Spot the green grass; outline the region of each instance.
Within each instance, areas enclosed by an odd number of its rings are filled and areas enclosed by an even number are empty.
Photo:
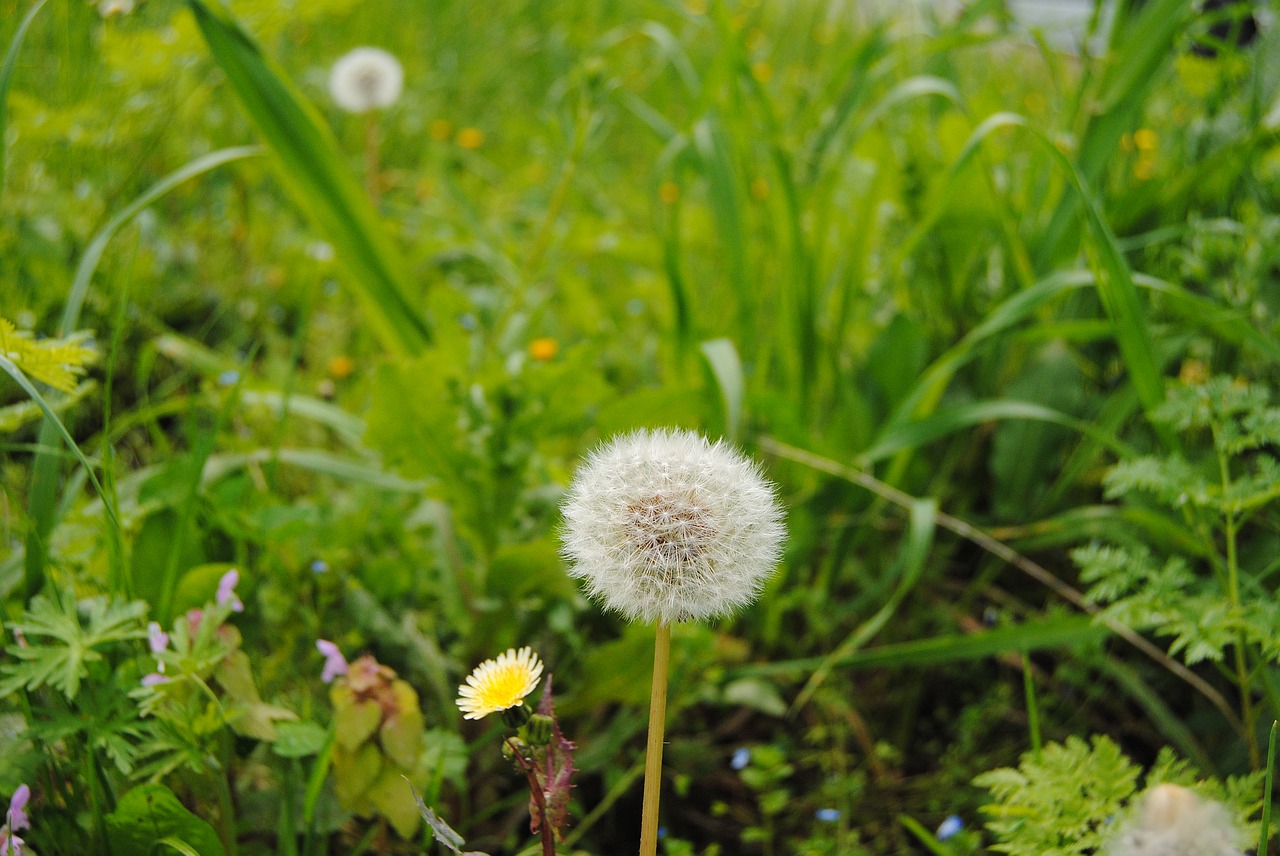
[[[1124,5],[1100,55],[1062,55],[985,1],[950,19],[930,7],[883,17],[854,2],[501,2],[493,6],[414,0],[144,3],[134,15],[103,21],[91,5],[0,0],[0,315],[39,335],[91,330],[101,357],[77,398],[32,382],[4,355],[0,404],[29,408],[0,451],[7,550],[0,558],[5,623],[21,625],[37,592],[138,597],[162,626],[209,600],[224,569],[239,567],[245,611],[232,617],[258,699],[327,734],[337,721],[314,641],[333,639],[350,658],[370,650],[417,691],[429,738],[423,794],[474,849],[515,854],[535,842],[520,812],[528,800],[489,727],[460,721],[451,694],[473,665],[512,646],[534,645],[553,674],[563,729],[578,744],[573,843],[585,853],[629,852],[638,833],[637,764],[652,634],[600,613],[563,574],[557,503],[577,463],[600,438],[639,426],[680,425],[730,439],[760,459],[788,509],[787,555],[756,606],[715,626],[674,631],[664,827],[673,853],[987,853],[1002,842],[977,810],[991,800],[972,778],[1073,737],[1110,734],[1139,765],[1161,771],[1166,745],[1198,766],[1178,780],[1223,779],[1232,809],[1267,818],[1250,778],[1276,712],[1276,501],[1241,508],[1225,545],[1204,502],[1108,492],[1103,477],[1119,461],[1185,461],[1184,483],[1240,484],[1280,443],[1264,412],[1219,474],[1209,432],[1155,419],[1169,392],[1225,375],[1274,395],[1280,376],[1280,126],[1275,122],[1277,31],[1209,60],[1191,54],[1208,25],[1176,0]],[[0,795],[27,781],[37,792],[30,840],[43,855],[102,848],[149,758],[187,757],[161,783],[241,853],[418,852],[369,811],[355,816],[334,795],[332,743],[282,742],[225,715],[252,696],[225,671],[185,723],[138,717],[129,692],[154,664],[143,641],[102,648],[75,700],[45,686],[0,699],[0,716],[35,728],[29,742],[1,738]],[[1090,601],[1069,551],[1096,540],[1186,559],[1199,585],[1236,579],[1222,662],[1196,661]],[[380,175],[365,176],[366,120],[339,112],[326,91],[329,65],[358,44],[376,44],[401,57],[407,86],[398,104],[376,116]],[[942,842],[928,832],[950,813],[964,817],[964,834]],[[747,773],[729,765],[738,748],[758,750]],[[91,770],[90,793],[69,783]]]

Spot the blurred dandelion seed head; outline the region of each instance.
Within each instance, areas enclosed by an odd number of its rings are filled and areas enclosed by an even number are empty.
[[[544,666],[529,646],[518,649],[509,649],[495,659],[489,659],[478,665],[458,689],[459,695],[456,704],[464,714],[464,719],[479,719],[489,714],[506,710],[523,704],[525,698],[537,688]]]
[[[774,489],[755,464],[722,442],[712,443],[692,430],[639,431],[614,439],[593,452],[574,477],[564,504],[563,554],[570,564],[570,575],[584,581],[588,594],[631,620],[670,622],[716,618],[752,602],[777,565],[785,532]]]
[[[370,47],[361,47],[352,50],[337,60],[333,65],[329,79],[330,93],[340,108],[352,113],[364,113],[374,109],[389,107],[400,97],[403,85],[403,68],[396,58],[382,49]]]
[[[1108,856],[1238,856],[1242,853],[1240,833],[1223,805],[1201,798],[1187,788],[1165,783],[1156,786],[1149,791],[1136,815],[1126,823],[1104,851]]]
[[[136,9],[136,4],[135,0],[102,0],[98,4],[98,10],[101,17],[106,18],[131,14]]]

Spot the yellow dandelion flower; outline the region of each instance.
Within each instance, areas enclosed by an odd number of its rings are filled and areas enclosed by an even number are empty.
[[[526,696],[533,692],[537,687],[543,671],[543,664],[529,646],[518,649],[509,649],[495,659],[486,660],[476,667],[463,685],[459,685],[459,696],[455,703],[463,711],[465,719],[479,719],[489,714],[502,711],[522,705]]]
[[[456,138],[456,143],[462,148],[472,150],[477,149],[484,143],[485,135],[483,131],[477,128],[471,127],[466,127],[459,131]]]
[[[680,188],[675,182],[669,181],[663,181],[659,188],[659,198],[664,204],[671,205],[678,201],[680,197]]]
[[[332,358],[328,364],[328,373],[333,377],[337,379],[343,379],[348,377],[355,371],[355,362],[351,357],[344,355],[339,355]]]
[[[773,67],[769,62],[761,60],[753,64],[751,68],[752,77],[759,83],[767,83],[772,79],[773,73]]]
[[[556,339],[549,337],[540,337],[532,341],[529,345],[529,352],[530,356],[537,360],[544,362],[551,360],[558,354],[559,348],[559,344]]]
[[[447,141],[453,135],[453,126],[451,122],[445,119],[436,119],[428,124],[428,134],[434,139],[440,141]]]
[[[1141,152],[1148,152],[1152,151],[1156,148],[1158,140],[1157,134],[1153,130],[1144,128],[1134,132],[1132,137],[1134,146]]]

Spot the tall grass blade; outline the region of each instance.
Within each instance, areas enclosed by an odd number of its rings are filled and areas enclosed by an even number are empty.
[[[333,137],[316,112],[263,54],[258,46],[226,9],[198,0],[186,0],[214,58],[221,67],[249,117],[273,153],[276,172],[300,209],[307,214],[335,249],[337,258],[348,274],[349,285],[363,307],[369,321],[392,351],[408,354],[418,353],[430,343],[431,335],[424,315],[411,299],[405,265],[356,178],[350,172]]]
[[[792,714],[805,705],[838,664],[845,661],[878,633],[896,612],[900,604],[916,585],[923,571],[925,562],[932,547],[937,523],[937,504],[933,499],[915,500],[909,509],[909,526],[906,539],[889,574],[899,581],[893,593],[883,607],[862,624],[828,655],[810,677],[790,708]]]
[[[881,646],[854,652],[836,661],[832,668],[849,669],[920,667],[983,659],[1000,654],[1075,647],[1096,647],[1112,634],[1110,630],[1084,615],[1057,615],[969,635],[955,634]],[[804,658],[764,664],[749,665],[727,671],[727,678],[731,680],[747,677],[760,677],[811,672],[823,666],[826,658]]]
[[[5,54],[3,62],[0,66],[0,197],[2,199],[6,173],[5,144],[7,117],[7,95],[19,51],[27,31],[36,15],[45,4],[46,0],[37,0],[24,17],[18,27]]]
[[[1082,188],[1095,188],[1124,132],[1132,129],[1159,77],[1159,72],[1174,54],[1174,42],[1194,13],[1195,5],[1181,0],[1156,0],[1145,4],[1116,4],[1122,10],[1113,30],[1111,42],[1101,75],[1081,93],[1080,109],[1088,111],[1090,117],[1083,131],[1074,167],[1078,168]],[[1068,188],[1058,203],[1039,243],[1036,261],[1038,270],[1044,271],[1052,267],[1067,250],[1079,210],[1080,194],[1073,195]]]

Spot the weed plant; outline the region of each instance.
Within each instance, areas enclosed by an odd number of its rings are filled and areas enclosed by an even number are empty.
[[[14,797],[0,841],[38,854],[510,852],[635,853],[654,629],[600,612],[565,572],[559,506],[582,457],[600,441],[639,428],[689,429],[742,446],[778,485],[789,540],[759,601],[730,619],[672,626],[660,851],[669,854],[1101,853],[1172,786],[1191,788],[1255,848],[1269,837],[1272,724],[1280,708],[1277,627],[1277,383],[1280,379],[1280,29],[1259,3],[1117,2],[1067,51],[993,1],[889,10],[847,1],[661,0],[606,4],[368,0],[147,2],[104,18],[105,3],[0,1],[0,396],[4,658],[0,663],[0,795]],[[474,664],[528,645],[555,678],[555,737],[512,749],[511,728],[461,718],[455,692]],[[365,44],[389,51],[403,66],[403,92],[374,118],[345,114],[328,94],[332,63]],[[574,772],[565,825],[530,829],[547,770]],[[367,679],[336,677],[344,651]],[[542,767],[530,744],[560,752]]]

